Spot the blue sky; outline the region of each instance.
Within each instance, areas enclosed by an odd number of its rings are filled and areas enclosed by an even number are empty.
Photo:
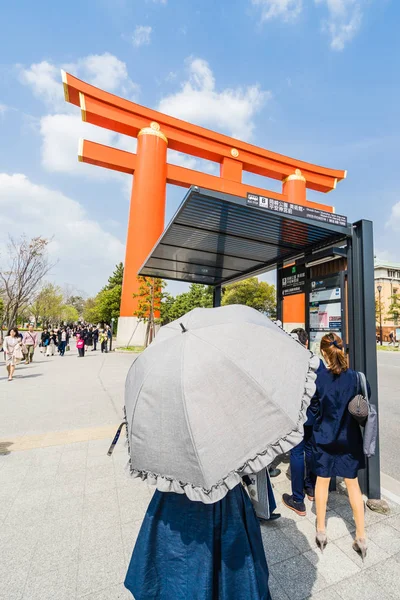
[[[2,22],[0,78],[0,220],[2,253],[8,232],[52,237],[51,256],[57,263],[49,278],[61,285],[68,284],[91,295],[104,284],[117,261],[123,259],[131,178],[77,162],[78,138],[83,137],[127,149],[135,149],[131,140],[80,122],[80,110],[64,103],[60,78],[61,67],[83,79],[143,104],[299,159],[348,170],[348,178],[327,196],[309,191],[309,199],[336,205],[336,210],[354,220],[365,218],[374,220],[376,253],[381,258],[400,261],[400,193],[399,170],[400,45],[399,38],[400,4],[394,0],[190,0],[104,0],[61,3],[19,1],[2,5]],[[170,187],[167,196],[167,222],[184,195],[184,190]],[[195,168],[215,169],[215,165],[202,165],[191,158],[174,155],[169,160]],[[244,181],[260,183],[268,189],[280,189],[277,182],[246,177]],[[181,288],[171,285],[173,293]]]

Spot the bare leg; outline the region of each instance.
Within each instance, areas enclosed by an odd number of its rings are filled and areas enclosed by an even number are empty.
[[[15,372],[15,367],[14,365],[10,365],[9,370],[10,368],[9,373],[9,378],[11,379],[13,378],[14,370]]]
[[[358,479],[344,479],[348,491],[349,499],[353,514],[356,526],[356,538],[365,538],[365,530],[364,503],[361,492],[359,484]]]
[[[317,532],[325,532],[326,526],[326,513],[329,490],[330,478],[324,478],[318,476],[315,489],[315,501],[317,520]]]
[[[9,378],[10,378],[10,365],[7,365],[6,367]]]

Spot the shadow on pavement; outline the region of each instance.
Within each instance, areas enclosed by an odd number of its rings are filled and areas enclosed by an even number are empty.
[[[0,456],[2,456],[7,455],[11,453],[9,449],[9,447],[13,445],[13,442],[9,442],[5,441],[4,442],[0,442]]]

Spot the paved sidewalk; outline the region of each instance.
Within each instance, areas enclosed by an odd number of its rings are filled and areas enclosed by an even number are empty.
[[[9,442],[0,448],[9,453],[0,457],[0,600],[120,600],[132,598],[123,586],[124,576],[141,522],[152,492],[145,483],[127,477],[124,470],[128,455],[121,439],[111,459],[106,454],[114,428],[121,419],[125,376],[133,357],[119,354],[102,355],[93,353],[78,361],[72,354],[64,360],[58,356],[45,362],[43,358],[27,368],[19,367],[15,382],[0,381],[0,440]],[[262,533],[271,575],[271,589],[273,600],[375,600],[400,599],[400,506],[391,503],[392,513],[387,517],[367,511],[369,550],[365,565],[351,548],[354,528],[347,498],[338,492],[330,495],[328,518],[329,543],[323,555],[315,548],[315,517],[311,503],[307,502],[307,518],[301,518],[279,504],[282,519],[262,526]],[[279,478],[273,480],[277,501],[291,485],[284,471]],[[37,377],[27,378],[28,373]]]

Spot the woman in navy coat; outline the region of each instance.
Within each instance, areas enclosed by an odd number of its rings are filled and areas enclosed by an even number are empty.
[[[344,478],[356,526],[356,535],[353,548],[365,558],[367,548],[365,539],[364,518],[364,504],[357,477],[359,469],[365,468],[362,437],[360,427],[348,410],[349,401],[361,391],[357,373],[348,368],[347,360],[343,351],[343,343],[340,337],[333,332],[324,336],[321,341],[321,353],[327,365],[327,369],[318,373],[315,398],[319,400],[320,412],[314,426],[312,444],[312,458],[313,470],[317,477],[315,496],[317,519],[317,543],[322,552],[327,543],[325,524],[330,479],[337,476]]]

